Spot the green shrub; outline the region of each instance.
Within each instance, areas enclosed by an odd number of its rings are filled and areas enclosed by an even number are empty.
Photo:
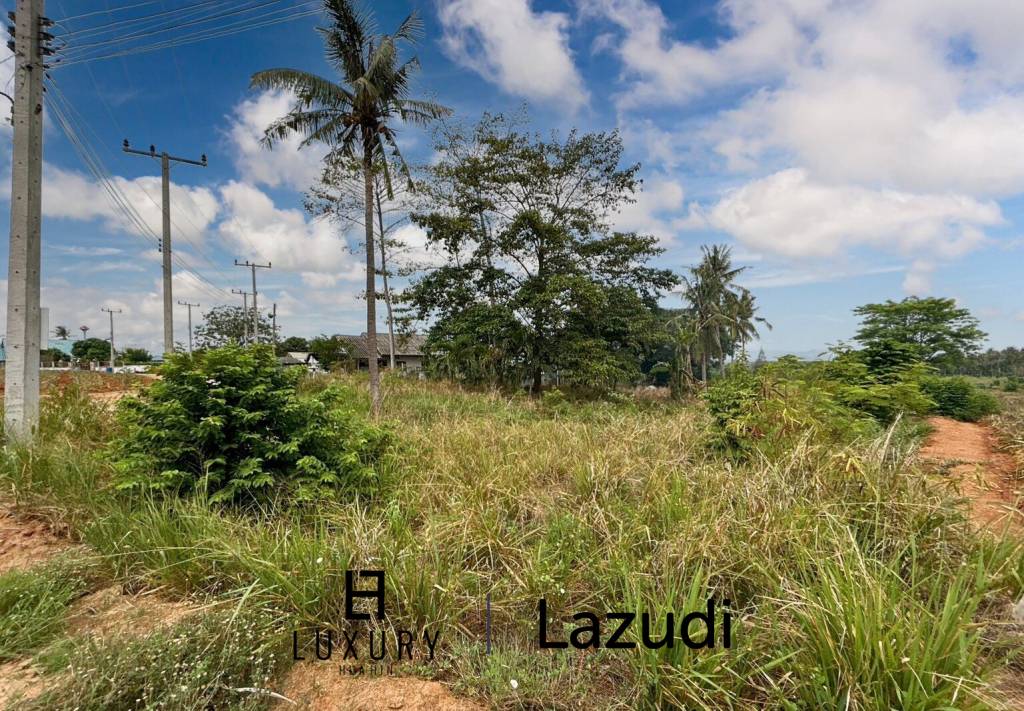
[[[1006,381],[1002,388],[1004,392],[1018,392],[1021,387],[1021,378],[1014,376],[1009,376]]]
[[[767,365],[755,373],[744,366],[731,368],[726,377],[715,380],[705,391],[703,396],[714,423],[716,444],[733,451],[782,454],[806,437],[825,443],[845,443],[856,437],[873,433],[877,428],[871,420],[840,402],[827,390],[797,374],[804,369],[784,363]]]
[[[194,490],[206,492],[212,501],[231,501],[270,495],[282,489],[300,500],[334,494],[340,488],[362,488],[375,480],[375,467],[389,438],[384,430],[367,424],[362,416],[353,411],[343,391],[332,387],[301,398],[295,388],[297,376],[279,369],[271,348],[229,346],[194,354],[172,356],[160,371],[163,378],[138,397],[121,400],[118,416],[122,429],[111,448],[120,488],[164,491],[183,494]]]
[[[964,377],[952,377],[930,376],[921,379],[921,389],[936,402],[935,410],[938,414],[964,421],[974,422],[999,411],[999,403],[993,395],[977,388]]]

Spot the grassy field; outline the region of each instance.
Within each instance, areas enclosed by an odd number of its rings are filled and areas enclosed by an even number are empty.
[[[290,664],[292,629],[337,628],[344,609],[344,571],[350,567],[386,570],[390,626],[396,629],[441,628],[442,648],[435,662],[404,669],[451,685],[456,692],[496,708],[613,709],[642,708],[816,708],[889,709],[991,708],[996,702],[990,681],[1021,664],[1006,647],[1005,609],[1024,592],[1024,562],[1019,543],[975,532],[955,491],[939,472],[926,471],[911,459],[922,428],[906,422],[838,442],[819,436],[815,423],[795,423],[793,445],[740,459],[713,446],[708,418],[699,402],[569,402],[553,397],[538,401],[496,392],[467,392],[442,384],[396,379],[386,382],[385,417],[395,439],[373,496],[302,507],[269,504],[244,510],[211,505],[200,498],[167,500],[116,493],[104,449],[116,426],[107,412],[74,387],[46,399],[38,448],[6,451],[0,473],[2,496],[9,504],[45,517],[97,554],[90,571],[56,578],[51,570],[0,577],[0,616],[19,630],[0,635],[0,656],[33,655],[52,673],[53,688],[31,708],[262,707],[271,699],[230,689],[273,686]],[[550,636],[566,639],[575,612],[649,611],[659,637],[665,614],[702,609],[707,598],[732,601],[732,647],[692,650],[680,644],[658,649],[538,650],[537,604],[547,599]],[[86,581],[98,577],[208,605],[201,622],[126,643],[64,636],[52,622]],[[484,654],[484,599],[491,594],[494,652]],[[363,383],[347,376],[332,376],[365,408]],[[1001,420],[1011,442],[1022,415],[1012,408]],[[639,622],[627,635],[639,641]]]

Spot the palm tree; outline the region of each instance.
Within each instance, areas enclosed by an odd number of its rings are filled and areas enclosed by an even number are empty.
[[[82,339],[84,340],[90,327],[83,325],[78,328],[82,331]]]
[[[380,409],[380,390],[377,357],[374,233],[374,158],[384,158],[389,149],[407,178],[408,171],[395,140],[394,120],[424,124],[449,114],[450,110],[436,103],[408,98],[411,76],[419,64],[415,57],[403,62],[398,62],[397,51],[399,44],[413,44],[422,33],[422,22],[415,12],[409,15],[392,34],[375,35],[375,23],[369,14],[355,10],[350,0],[325,0],[324,7],[330,19],[330,26],[318,28],[326,47],[326,59],[342,79],[338,83],[303,70],[281,68],[262,71],[252,76],[252,88],[286,90],[295,93],[296,102],[288,114],[265,129],[264,142],[269,147],[293,133],[303,135],[302,148],[317,142],[326,145],[330,151],[361,160],[364,180],[364,213],[366,264],[367,343],[372,411],[376,417]],[[379,160],[384,180],[390,193],[391,179],[386,160]]]
[[[749,290],[742,287],[735,298],[731,299],[729,335],[733,342],[738,341],[741,345],[741,353],[746,357],[746,342],[760,335],[756,324],[760,324],[770,330],[774,327],[764,318],[756,315],[757,307],[755,303],[756,299]]]
[[[683,278],[683,297],[690,302],[695,321],[694,326],[698,335],[697,344],[701,358],[701,380],[706,383],[709,354],[716,354],[719,359],[720,372],[724,373],[725,361],[725,342],[733,322],[732,305],[740,296],[733,282],[747,267],[732,267],[730,247],[722,245],[714,245],[710,248],[705,245],[702,249],[703,257],[701,263],[689,269],[690,275]]]
[[[55,337],[61,340],[67,340],[70,334],[69,329],[65,326],[59,325],[55,327],[54,332]]]

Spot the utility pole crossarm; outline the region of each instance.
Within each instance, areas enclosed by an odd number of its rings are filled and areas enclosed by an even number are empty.
[[[243,263],[235,259],[234,265],[243,267],[250,268],[252,273],[252,288],[253,326],[253,342],[258,343],[258,338],[259,332],[257,298],[256,275],[256,269],[261,268],[268,269],[272,268],[272,263],[268,261],[266,265],[252,263],[247,260]]]
[[[172,264],[170,204],[170,166],[171,162],[207,167],[207,158],[204,153],[198,161],[190,159],[172,156],[166,152],[157,152],[156,147],[152,144],[148,152],[131,148],[129,141],[124,139],[122,148],[125,153],[147,157],[161,159],[162,185],[162,238],[161,243],[163,290],[164,348],[165,356],[174,352],[173,326]]]

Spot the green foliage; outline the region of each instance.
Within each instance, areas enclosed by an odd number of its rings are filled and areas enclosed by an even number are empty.
[[[310,349],[310,344],[308,340],[302,337],[295,336],[291,336],[279,342],[276,349],[277,355],[281,356],[289,352],[308,352]]]
[[[77,671],[39,697],[18,707],[25,710],[68,711],[80,709],[223,709],[254,710],[266,708],[268,698],[258,690],[267,688],[286,657],[286,647],[277,628],[278,616],[271,610],[228,610],[191,618],[169,630],[162,630],[140,638],[78,638],[70,650],[44,656],[40,661],[53,672],[69,668]]]
[[[314,356],[321,367],[328,370],[335,367],[355,362],[352,352],[352,344],[340,335],[327,336],[323,334],[310,340],[308,344],[308,351]]]
[[[957,377],[930,376],[921,379],[921,388],[936,404],[935,413],[964,421],[974,422],[999,411],[999,402],[992,394],[975,387],[967,378]]]
[[[87,362],[95,361],[102,362],[108,362],[110,359],[110,342],[99,338],[88,338],[81,340],[75,341],[72,347],[72,354],[74,357]]]
[[[833,393],[839,402],[849,407],[866,413],[883,422],[892,422],[899,414],[920,415],[930,412],[934,407],[934,402],[922,391],[920,383],[930,370],[902,345],[885,344],[881,347],[873,346],[860,351],[852,351],[841,346],[833,349],[834,359],[819,366],[823,385]]]
[[[978,320],[966,309],[957,307],[955,299],[931,297],[927,298],[909,297],[899,302],[889,300],[883,303],[868,304],[854,309],[854,313],[863,319],[855,339],[866,347],[892,342],[907,345],[918,358],[932,365],[947,367],[962,362],[966,356],[976,352],[986,334],[980,330]]]
[[[342,488],[361,488],[373,483],[377,476],[375,469],[388,438],[384,431],[369,425],[351,408],[342,391],[331,387],[304,398],[295,393],[296,376],[277,367],[271,348],[227,346],[194,355],[173,355],[161,369],[162,379],[138,397],[122,399],[117,412],[124,431],[114,442],[112,453],[119,475],[118,488],[166,491],[171,493],[206,492],[214,502],[267,496],[282,488],[300,500],[329,495]]]
[[[203,315],[203,322],[194,327],[195,347],[199,349],[216,348],[245,342],[247,337],[251,343],[253,336],[252,311],[238,306],[229,306],[223,305],[214,307]],[[261,314],[259,318],[259,343],[269,343],[273,341],[272,324]]]
[[[637,362],[654,334],[652,310],[658,294],[677,282],[670,271],[649,266],[648,262],[663,251],[653,236],[616,232],[611,228],[612,215],[632,201],[638,188],[637,165],[621,167],[623,147],[618,133],[570,134],[564,138],[546,139],[520,131],[504,117],[487,116],[470,132],[455,127],[440,136],[437,148],[441,159],[431,167],[422,189],[432,210],[412,219],[426,230],[429,243],[446,255],[448,261],[414,283],[405,296],[413,316],[432,323],[426,347],[433,371],[464,382],[520,386],[525,377],[538,395],[544,375],[558,374],[561,382],[603,389],[638,378]]]
[[[797,446],[802,438],[809,437],[816,442],[845,444],[857,437],[874,434],[878,429],[870,418],[838,400],[833,393],[798,363],[784,358],[753,372],[744,364],[729,368],[725,377],[714,380],[702,395],[715,425],[714,441],[728,450],[747,454],[758,453],[771,456],[782,454]]]
[[[145,348],[126,348],[121,355],[124,363],[127,364],[143,364],[152,362],[152,356]]]
[[[40,647],[61,633],[65,627],[64,618],[69,605],[84,592],[87,583],[81,565],[74,567],[67,561],[59,561],[45,567],[26,571],[11,571],[0,575],[0,663],[16,659]]]
[[[48,348],[41,351],[40,356],[41,365],[54,365],[60,362],[71,360],[67,353],[57,348]]]

